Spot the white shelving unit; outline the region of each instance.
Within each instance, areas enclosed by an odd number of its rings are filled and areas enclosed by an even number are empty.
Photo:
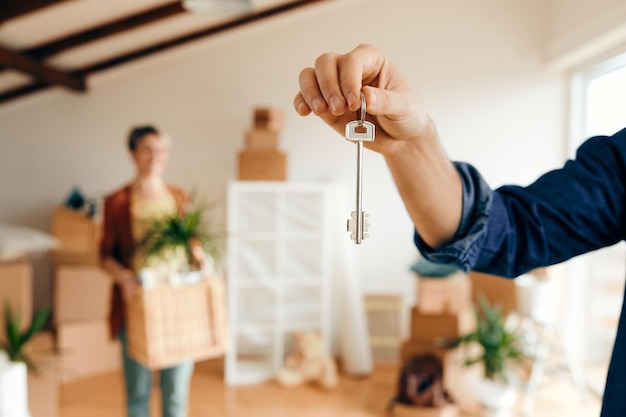
[[[332,188],[327,184],[311,183],[236,181],[228,185],[228,248],[227,263],[230,345],[226,358],[225,381],[231,385],[259,383],[271,379],[284,363],[285,356],[292,348],[292,333],[302,331],[320,331],[329,349],[330,339],[330,305],[331,247],[330,215]]]

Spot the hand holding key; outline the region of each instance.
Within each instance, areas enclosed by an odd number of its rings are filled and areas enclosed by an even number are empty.
[[[360,95],[362,91],[367,101],[369,119],[376,124],[378,130],[376,142],[366,142],[364,146],[385,155],[397,152],[400,142],[405,142],[419,137],[431,123],[418,98],[393,64],[377,49],[368,45],[361,45],[344,55],[329,53],[324,54],[316,59],[314,68],[305,68],[300,74],[299,79],[300,91],[294,99],[294,106],[297,112],[303,116],[312,112],[334,128],[338,133],[343,134],[346,124],[354,120],[354,112],[358,110],[361,104]]]
[[[366,103],[365,96],[361,91],[361,107],[359,113],[359,120],[347,123],[345,129],[345,136],[347,140],[356,142],[357,146],[357,165],[356,188],[356,210],[351,213],[351,219],[348,218],[347,229],[351,234],[351,239],[355,240],[355,244],[360,244],[362,240],[369,236],[368,232],[369,224],[368,220],[369,215],[362,210],[362,162],[363,142],[373,142],[375,139],[375,125],[365,120],[366,114]]]
[[[362,91],[367,103],[369,120],[376,124],[376,141],[357,141],[357,152],[361,153],[364,146],[383,155],[415,227],[424,241],[432,248],[440,247],[454,237],[459,225],[462,211],[462,186],[458,173],[442,147],[434,124],[407,82],[396,68],[382,52],[369,45],[360,45],[346,54],[324,53],[316,59],[314,68],[304,68],[299,75],[300,90],[294,100],[294,106],[299,115],[306,116],[313,112],[340,134],[344,134],[347,125],[354,120],[353,112],[358,110],[361,104],[360,95]],[[363,214],[358,201],[357,209],[349,226],[358,242],[367,235],[367,215]],[[359,183],[357,193],[361,193]]]

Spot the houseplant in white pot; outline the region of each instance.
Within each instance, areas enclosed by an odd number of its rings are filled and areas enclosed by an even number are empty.
[[[29,326],[25,331],[20,331],[21,321],[19,315],[13,313],[10,303],[6,302],[5,307],[5,341],[0,345],[5,357],[0,359],[0,417],[30,417],[28,409],[27,367],[34,368],[33,364],[25,353],[24,348],[31,338],[39,332],[47,322],[50,312],[47,308],[38,311],[34,316]]]
[[[482,377],[475,385],[476,395],[483,407],[483,417],[507,417],[512,416],[517,400],[519,384],[519,379],[516,372],[524,362],[530,358],[525,354],[520,337],[514,330],[507,327],[500,306],[492,306],[484,297],[480,297],[475,310],[476,326],[473,331],[452,342],[453,345],[463,345],[467,347],[464,366],[473,366],[479,364],[482,368]]]

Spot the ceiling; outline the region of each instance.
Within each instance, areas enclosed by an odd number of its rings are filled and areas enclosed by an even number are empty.
[[[252,0],[252,9],[244,14],[225,16],[217,16],[193,14],[184,9],[179,1],[161,0],[0,0],[0,104],[50,88],[65,88],[80,94],[88,91],[88,79],[90,75],[203,38],[260,21],[267,18],[328,0]]]

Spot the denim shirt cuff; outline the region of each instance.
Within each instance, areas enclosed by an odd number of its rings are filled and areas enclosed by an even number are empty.
[[[467,163],[455,162],[454,164],[460,176],[463,188],[461,220],[457,231],[452,241],[437,249],[431,248],[415,231],[414,240],[415,244],[424,258],[432,262],[455,265],[467,273],[473,267],[478,258],[485,239],[488,223],[488,217],[493,198],[493,192],[479,173],[474,167]]]

